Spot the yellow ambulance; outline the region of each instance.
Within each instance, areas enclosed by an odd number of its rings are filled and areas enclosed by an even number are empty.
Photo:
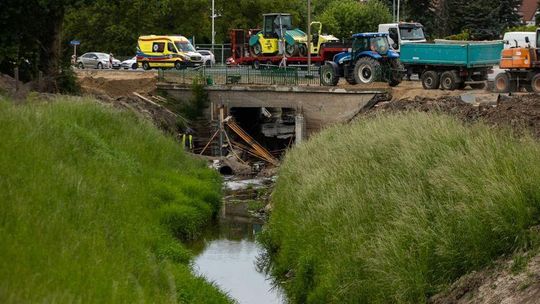
[[[145,36],[140,36],[138,40],[137,55],[137,60],[138,66],[142,66],[146,70],[154,68],[175,68],[179,70],[188,67],[198,66],[203,64],[202,57],[195,49],[188,39],[183,36],[155,35],[147,35]]]

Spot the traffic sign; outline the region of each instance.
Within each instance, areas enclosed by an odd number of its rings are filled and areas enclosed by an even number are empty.
[[[80,45],[80,41],[76,40],[73,40],[69,42],[71,43],[69,44],[74,45]]]

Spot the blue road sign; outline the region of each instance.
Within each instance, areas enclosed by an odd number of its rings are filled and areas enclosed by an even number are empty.
[[[76,40],[73,40],[69,42],[71,43],[69,44],[74,45],[80,45],[80,41]]]

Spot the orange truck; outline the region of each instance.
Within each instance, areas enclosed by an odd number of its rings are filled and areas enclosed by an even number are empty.
[[[516,47],[502,50],[499,67],[506,71],[496,76],[494,85],[497,92],[507,93],[520,91],[523,88],[530,92],[540,93],[540,51],[538,48],[530,46],[530,38],[525,36],[525,40],[528,46],[524,47]],[[537,29],[535,37],[530,37],[536,40],[536,45],[540,46],[540,29]],[[533,32],[531,36],[535,36]]]

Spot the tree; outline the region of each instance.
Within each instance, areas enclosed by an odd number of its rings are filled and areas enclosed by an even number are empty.
[[[54,78],[59,74],[61,53],[61,39],[64,16],[66,9],[79,6],[91,1],[75,0],[29,0],[25,1],[11,0],[4,0],[0,14],[0,58],[0,71],[4,73],[10,73],[15,66],[22,68],[23,75],[29,78],[39,70]]]
[[[377,31],[378,24],[390,22],[391,18],[390,11],[387,6],[378,0],[374,0],[362,3],[352,0],[347,0],[343,1],[335,1],[329,4],[319,18],[327,32],[331,33],[341,38],[349,38],[352,33],[362,32]]]

